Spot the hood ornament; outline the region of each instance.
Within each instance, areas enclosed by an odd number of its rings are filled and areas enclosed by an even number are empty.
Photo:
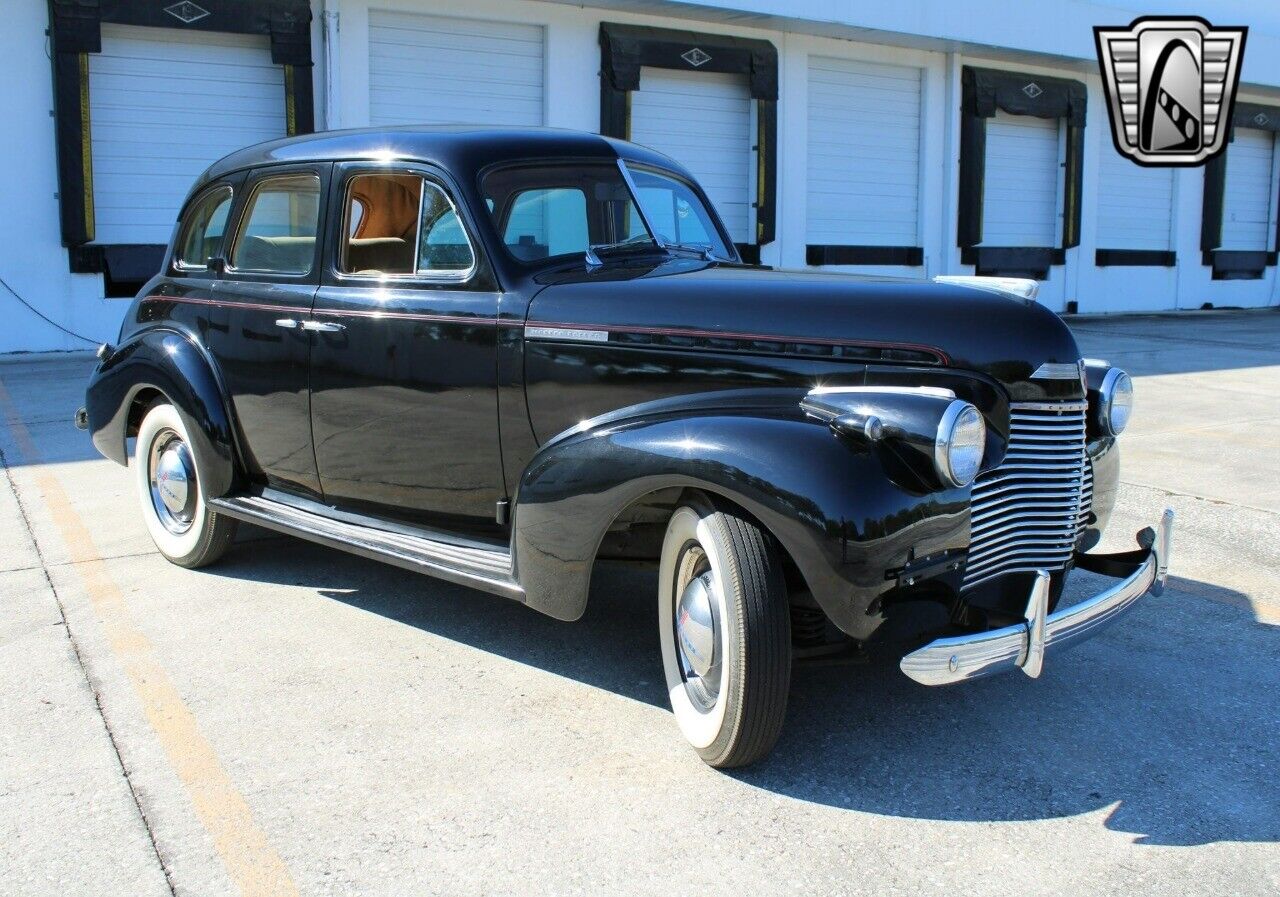
[[[1038,293],[1039,282],[1034,279],[1003,277],[961,275],[937,275],[932,278],[935,283],[959,285],[982,289],[1029,301],[1034,301]]]

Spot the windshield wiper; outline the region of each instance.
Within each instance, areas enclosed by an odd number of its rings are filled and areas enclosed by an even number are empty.
[[[585,259],[588,267],[600,267],[603,263],[598,253],[604,252],[609,253],[647,251],[665,248],[647,234],[634,236],[617,242],[590,245],[585,254]]]
[[[697,253],[702,260],[724,262],[733,262],[728,258],[722,257],[715,253],[710,244],[700,243],[687,243],[665,242],[660,244],[663,249],[688,251]]]

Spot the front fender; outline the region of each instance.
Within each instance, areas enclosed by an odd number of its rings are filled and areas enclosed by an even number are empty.
[[[96,448],[107,458],[127,465],[127,434],[130,410],[136,397],[146,389],[158,390],[182,415],[192,441],[198,477],[206,497],[217,497],[231,490],[235,477],[233,429],[223,390],[212,361],[201,347],[183,332],[164,328],[152,328],[137,333],[103,359],[92,375],[86,391],[87,424]]]
[[[917,558],[968,545],[968,490],[956,489],[914,493],[891,481],[872,447],[845,439],[800,412],[797,395],[769,405],[661,411],[587,425],[547,443],[524,472],[516,499],[513,541],[518,576],[530,606],[561,619],[574,620],[584,613],[592,565],[602,539],[616,516],[635,500],[654,491],[674,487],[698,488],[734,501],[768,529],[796,563],[814,597],[837,626],[856,638],[867,638],[883,621],[875,600],[897,584],[886,572]]]

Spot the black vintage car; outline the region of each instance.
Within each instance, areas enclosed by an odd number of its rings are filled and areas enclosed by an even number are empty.
[[[1126,555],[1090,556],[1113,507],[1117,482],[1116,438],[1130,415],[1130,378],[1103,362],[1084,361],[1066,325],[1033,300],[1034,284],[963,278],[944,283],[778,272],[744,264],[694,178],[673,160],[629,143],[571,131],[468,128],[410,128],[330,133],[254,146],[215,163],[190,191],[161,271],[131,305],[117,345],[102,347],[81,418],[103,455],[134,467],[146,524],[163,555],[188,568],[212,563],[228,548],[238,521],[250,522],[508,597],[567,622],[583,615],[594,562],[602,558],[644,559],[658,566],[658,637],[672,705],[681,730],[706,762],[722,768],[750,763],[769,752],[783,723],[793,659],[837,652],[895,650],[905,675],[930,686],[1015,669],[1037,677],[1047,654],[1088,636],[1165,582],[1171,515]],[[1055,609],[1068,572],[1076,566],[1118,577],[1115,586],[1070,608]]]

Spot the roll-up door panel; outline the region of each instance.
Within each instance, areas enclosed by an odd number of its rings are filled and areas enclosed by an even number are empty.
[[[675,158],[693,173],[718,211],[735,242],[754,242],[752,204],[752,102],[746,78],[736,75],[643,68],[640,87],[631,97],[631,140]]]
[[[244,146],[285,136],[286,127],[283,71],[272,63],[267,36],[198,32],[104,23],[101,53],[89,54],[90,122],[96,242],[110,244],[167,244],[181,204],[193,182],[210,163]]]
[[[812,56],[809,63],[808,108],[808,138],[807,243],[816,244],[911,246],[919,245],[920,151],[922,70],[918,68]]]
[[[1275,140],[1272,132],[1246,128],[1237,128],[1233,140],[1227,147],[1221,248],[1229,250],[1268,250],[1273,249],[1275,197]]]
[[[1058,120],[1013,115],[1000,111],[986,122],[986,161],[983,190],[983,246],[1052,247],[1057,245],[1062,171],[1060,164],[1060,125]]]
[[[1174,170],[1169,168],[1150,168],[1137,165],[1108,145],[1103,146],[1099,181],[1097,246],[1101,248],[1139,250],[1166,251],[1172,249],[1172,232],[1174,181]]]
[[[369,57],[370,123],[374,125],[417,124],[488,124],[500,126],[540,126],[544,119],[544,34],[542,26],[404,13],[373,11],[369,12]]]

